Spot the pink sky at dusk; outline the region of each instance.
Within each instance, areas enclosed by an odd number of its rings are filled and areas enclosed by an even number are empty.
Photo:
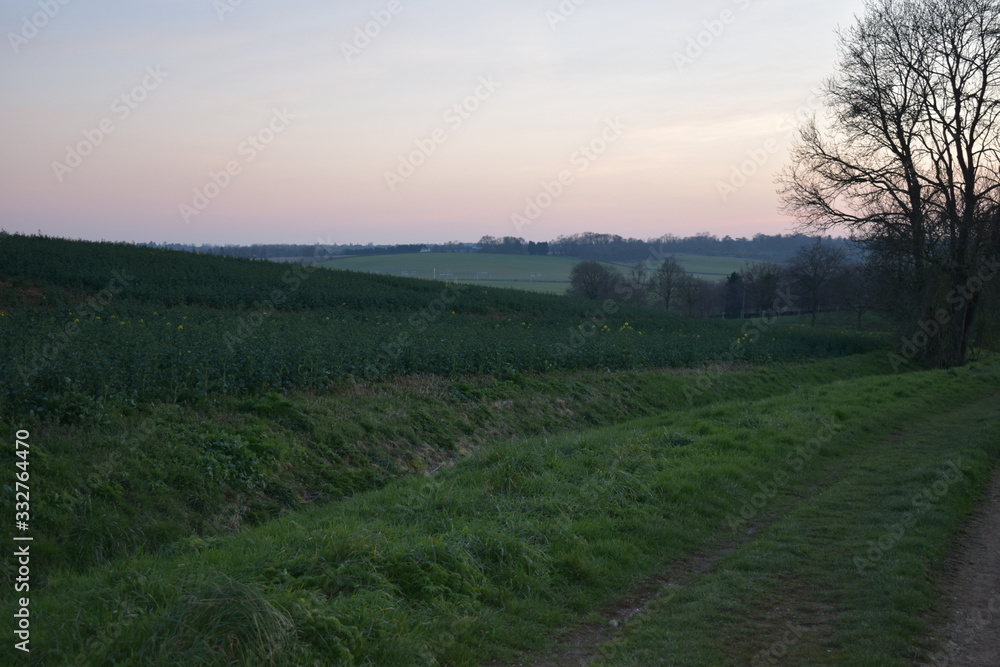
[[[836,27],[848,25],[863,2],[823,3],[788,0],[724,0],[700,3],[585,0],[465,3],[419,0],[332,3],[313,0],[183,0],[167,3],[13,0],[0,7],[3,153],[0,157],[0,229],[75,238],[196,243],[366,243],[474,241],[485,235],[545,240],[585,230],[641,237],[703,232],[735,236],[791,232],[793,221],[780,215],[772,177],[786,162],[793,118],[817,105],[812,92],[833,69]],[[763,164],[723,198],[718,186],[753,157]]]

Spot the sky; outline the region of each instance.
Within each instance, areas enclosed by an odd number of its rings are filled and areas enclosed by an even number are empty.
[[[738,236],[792,232],[796,221],[780,213],[774,177],[785,164],[797,119],[822,107],[817,92],[836,64],[836,28],[849,26],[863,8],[862,0],[721,0],[702,2],[619,0],[514,0],[475,2],[432,0],[162,0],[6,0],[0,7],[0,119],[0,230],[95,240],[186,243],[411,243],[477,240],[485,235],[542,241],[587,230],[642,238],[703,233]]]

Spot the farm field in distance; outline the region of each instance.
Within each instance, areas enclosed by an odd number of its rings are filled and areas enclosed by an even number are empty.
[[[567,257],[515,255],[480,253],[420,253],[414,254],[380,255],[368,257],[347,257],[328,261],[324,265],[332,268],[414,278],[452,281],[496,287],[508,287],[536,292],[564,294],[569,286],[570,270],[581,260]],[[745,263],[743,259],[680,254],[674,257],[690,274],[715,281],[741,269]],[[655,259],[646,264],[654,269]]]
[[[0,243],[0,429],[23,440],[31,498],[31,653],[22,664],[516,665],[587,658],[597,665],[659,664],[667,654],[681,664],[766,664],[784,654],[795,664],[911,664],[933,655],[936,587],[947,553],[990,478],[1000,451],[1000,359],[986,351],[965,367],[944,371],[892,366],[892,340],[884,333],[785,321],[690,318],[658,309],[520,291],[138,247],[3,234]],[[19,571],[9,558],[0,567],[12,591]],[[13,518],[14,494],[2,494],[0,508]],[[7,596],[0,613],[12,619],[18,603]]]

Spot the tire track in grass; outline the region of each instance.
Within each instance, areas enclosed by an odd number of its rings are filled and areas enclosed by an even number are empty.
[[[779,582],[756,619],[750,619],[750,644],[755,648],[750,665],[852,664],[862,656],[876,664],[909,664],[906,654],[919,654],[922,637],[914,630],[921,622],[908,623],[893,614],[896,607],[921,601],[909,591],[893,590],[892,580],[900,577],[900,563],[907,562],[922,568],[928,580],[941,565],[933,544],[895,532],[900,525],[906,533],[922,531],[924,522],[941,524],[938,533],[942,545],[957,526],[957,517],[949,521],[937,504],[943,504],[950,493],[960,494],[959,486],[975,482],[963,468],[953,477],[948,473],[968,464],[968,446],[987,441],[989,437],[981,425],[1000,422],[1000,394],[933,416],[886,440],[875,458],[857,473],[841,480],[849,491],[819,495],[774,527],[781,529],[791,522],[800,522],[794,530],[784,530],[785,536],[811,532],[798,548],[803,556],[795,572],[801,576]],[[816,530],[818,517],[857,509],[839,498],[865,498],[864,488],[882,485],[885,491],[874,503],[889,509],[896,504],[890,498],[894,484],[889,474],[895,449],[904,462],[908,449],[916,454],[910,458],[927,457],[922,467],[932,476],[917,493],[905,492],[903,497],[912,521],[889,517],[890,530],[879,528],[880,538],[872,542],[864,532],[863,512],[857,512],[858,527],[845,523],[841,532]],[[838,554],[837,543],[853,544],[855,568],[836,574],[836,567],[845,563],[839,556],[823,560],[824,553]],[[883,639],[869,635],[865,629],[867,613],[884,615],[880,625],[889,630]],[[871,598],[858,595],[855,587],[867,585],[877,592]],[[850,645],[868,641],[871,647],[851,653]],[[996,573],[997,561],[978,563]],[[875,644],[896,645],[879,654]],[[884,604],[884,608],[864,608],[875,600]],[[877,544],[874,560],[858,560],[858,556],[872,558],[872,545]],[[915,498],[932,499],[929,504],[915,503]],[[855,575],[857,579],[840,578],[843,574]],[[971,663],[996,666],[999,662]]]
[[[751,538],[751,533],[764,522],[758,522],[744,537],[726,544],[714,550],[700,551],[678,560],[661,574],[644,580],[626,596],[615,601],[599,612],[605,621],[586,624],[562,635],[559,639],[559,647],[553,652],[533,661],[515,663],[519,667],[575,667],[588,664],[598,656],[602,646],[616,638],[619,629],[634,618],[646,613],[650,605],[672,597],[674,589],[685,586],[692,580],[713,569],[720,559],[733,552]]]
[[[783,506],[749,521],[739,538],[720,542],[717,546],[697,550],[676,560],[663,569],[662,573],[642,581],[626,596],[616,600],[599,611],[603,621],[586,623],[560,635],[555,649],[537,658],[513,663],[517,667],[576,667],[588,665],[601,656],[602,647],[620,637],[625,624],[648,613],[652,605],[663,605],[673,598],[677,591],[694,584],[697,579],[714,571],[719,561],[735,552],[753,539],[756,535],[786,514],[791,508],[832,485],[845,474],[850,465],[841,462],[842,469],[836,476],[815,484],[808,491],[792,490],[787,493],[792,500]],[[900,442],[903,436],[897,432],[887,442]],[[502,663],[487,663],[494,666]]]
[[[906,430],[856,451],[831,465],[824,481],[809,488],[780,510],[760,519],[740,538],[703,553],[695,553],[666,567],[664,573],[643,582],[630,593],[600,612],[606,622],[586,624],[562,636],[557,649],[535,661],[529,659],[520,663],[544,667],[574,667],[593,664],[707,664],[672,660],[667,654],[651,655],[648,642],[670,646],[673,640],[650,638],[671,624],[658,619],[676,605],[688,604],[696,589],[706,589],[705,599],[715,599],[719,608],[711,611],[726,621],[721,627],[705,627],[706,638],[688,636],[681,641],[710,644],[721,664],[820,664],[843,657],[844,642],[859,634],[857,618],[845,622],[844,615],[857,591],[837,584],[837,577],[854,572],[850,557],[859,551],[863,554],[868,536],[864,522],[840,521],[832,531],[823,530],[822,517],[858,511],[863,516],[864,492],[885,483],[885,472],[891,469],[896,450],[902,459],[909,451],[926,450],[933,459],[934,444],[966,440],[975,424],[1000,418],[998,395],[911,423]],[[754,563],[773,557],[778,557],[760,572],[754,572]],[[962,447],[942,448],[938,453],[942,459]],[[896,545],[900,555],[905,555],[905,545]],[[648,643],[640,649],[629,645]]]

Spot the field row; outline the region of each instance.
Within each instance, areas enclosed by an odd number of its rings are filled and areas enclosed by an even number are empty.
[[[616,370],[661,367],[687,367],[738,361],[760,362],[832,357],[870,351],[884,344],[882,336],[811,328],[799,325],[712,320],[687,320],[652,310],[624,310],[614,314],[592,313],[513,317],[462,314],[463,301],[456,297],[403,316],[387,311],[370,315],[344,308],[329,311],[221,313],[215,310],[190,308],[103,314],[82,320],[71,311],[46,317],[37,312],[21,311],[0,316],[0,345],[5,351],[0,367],[4,379],[0,408],[12,415],[50,416],[73,421],[105,401],[129,405],[152,400],[181,401],[213,395],[247,395],[297,388],[324,389],[348,378],[373,379],[397,375],[498,375],[566,369]]]

